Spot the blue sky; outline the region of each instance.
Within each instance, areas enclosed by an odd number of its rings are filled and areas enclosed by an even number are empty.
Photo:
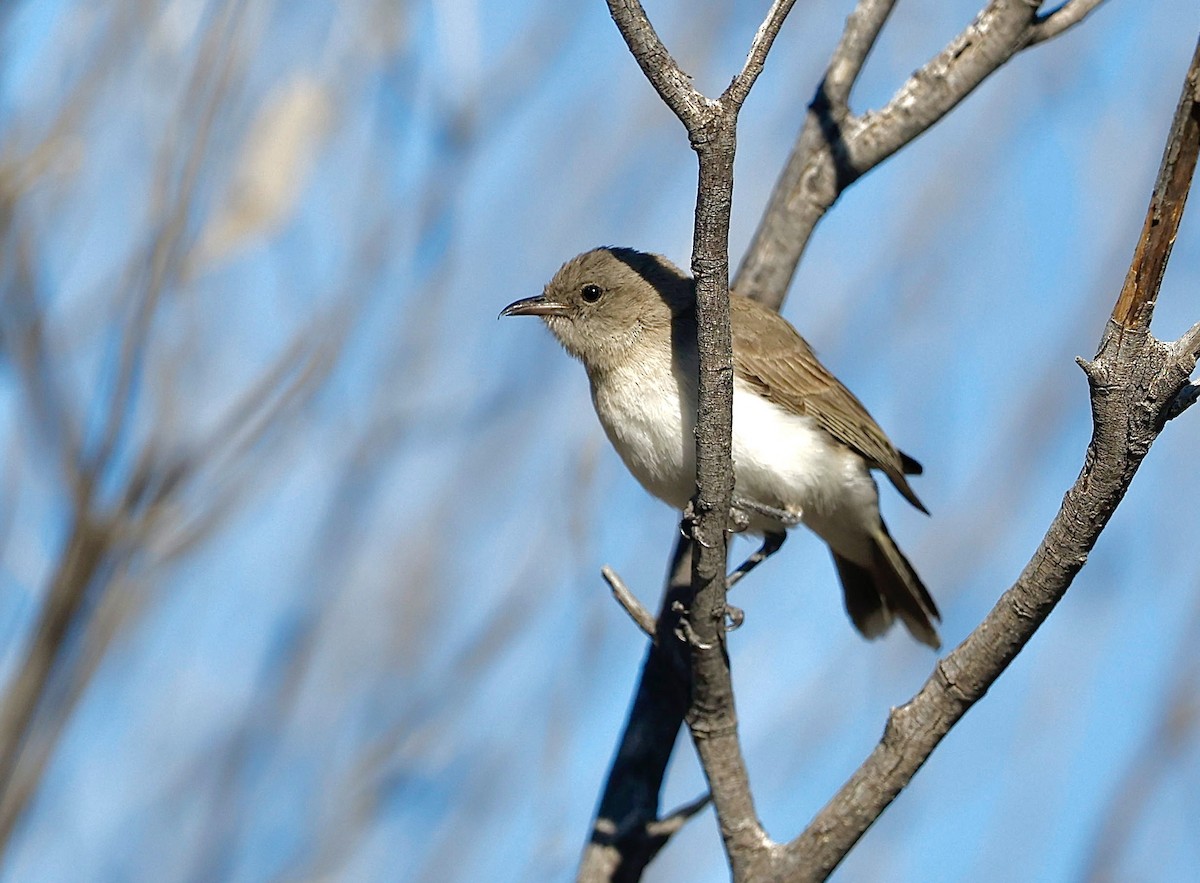
[[[598,568],[610,563],[649,604],[656,598],[677,518],[626,475],[592,415],[584,376],[536,322],[496,322],[502,305],[537,292],[563,260],[596,244],[624,244],[689,261],[696,166],[682,129],[643,79],[601,3],[232,4],[179,0],[125,15],[83,4],[14,4],[0,23],[0,166],[27,171],[10,236],[23,236],[64,388],[95,434],[130,296],[194,162],[194,197],[184,210],[179,262],[153,323],[129,431],[105,480],[116,493],[143,446],[213,460],[177,511],[193,516],[227,493],[211,531],[176,555],[174,521],[93,592],[92,604],[127,598],[130,606],[71,712],[38,791],[0,866],[4,880],[230,880],[557,880],[571,877],[644,652],[644,640],[609,597]],[[916,488],[934,515],[926,519],[885,488],[884,515],[940,604],[948,648],[967,635],[1024,566],[1080,465],[1090,429],[1085,379],[1072,359],[1092,355],[1130,257],[1200,19],[1186,0],[1113,0],[1072,33],[1018,56],[941,124],[854,186],[819,226],[783,311],[925,473]],[[847,860],[838,880],[1082,881],[1100,858],[1115,879],[1186,880],[1198,859],[1193,826],[1200,734],[1189,716],[1200,682],[1191,651],[1200,633],[1195,413],[1167,427],[1065,602]],[[845,618],[828,554],[815,539],[799,534],[736,592],[748,620],[730,640],[743,741],[762,819],[777,839],[795,835],[878,740],[888,708],[910,697],[936,660],[902,633],[863,643]],[[1,676],[12,678],[70,524],[62,465],[30,419],[34,404],[8,357],[0,370],[0,430],[7,442],[0,584]],[[737,264],[850,6],[797,3],[741,116],[731,246]],[[666,43],[700,88],[715,94],[739,67],[762,12],[756,5],[662,3],[647,8]],[[856,110],[881,106],[904,78],[971,20],[979,1],[900,3],[852,98]],[[323,355],[320,371],[264,435],[234,455],[216,457],[231,406],[295,342]],[[1154,324],[1169,339],[1199,319],[1200,221],[1185,216]],[[647,880],[726,880],[715,822],[705,813],[663,851]],[[688,801],[703,789],[690,744],[680,740],[663,803]]]

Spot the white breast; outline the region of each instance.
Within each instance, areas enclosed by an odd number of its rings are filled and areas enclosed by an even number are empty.
[[[813,530],[837,547],[845,546],[841,533],[858,534],[878,517],[877,490],[863,460],[832,439],[811,417],[794,414],[764,399],[745,384],[735,380],[733,442],[736,495],[745,499],[798,513]],[[603,428],[628,469],[649,492],[678,510],[685,507],[695,491],[695,381],[684,372],[673,371],[665,358],[661,364],[619,367],[592,379],[593,402]],[[751,529],[758,532],[780,528],[766,519],[751,516]]]
[[[763,398],[739,381],[735,381],[734,402],[733,451],[738,493],[771,505],[791,505],[807,509],[822,508],[821,501],[835,493],[842,482],[843,461],[842,450],[812,417],[795,414]]]
[[[593,402],[603,428],[628,469],[650,493],[677,509],[684,509],[694,492],[695,482],[694,396],[689,378],[677,376],[667,357],[658,364],[625,365],[606,372],[602,378],[592,378]]]
[[[736,493],[748,499],[799,513],[807,525],[838,550],[854,551],[864,533],[878,521],[878,491],[864,460],[821,429],[814,418],[793,413],[757,395],[753,390],[735,380],[734,395],[733,453],[735,463]],[[751,528],[760,531],[769,525],[752,517]]]

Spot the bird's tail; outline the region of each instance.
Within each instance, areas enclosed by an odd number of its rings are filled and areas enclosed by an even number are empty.
[[[832,552],[843,587],[847,611],[858,630],[867,638],[874,638],[886,633],[898,615],[914,638],[936,650],[941,646],[934,622],[940,621],[940,615],[933,599],[911,565],[896,545],[881,520],[878,532],[873,538],[872,561],[869,566],[859,565]]]

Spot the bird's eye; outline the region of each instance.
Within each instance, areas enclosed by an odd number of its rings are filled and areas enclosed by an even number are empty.
[[[586,284],[581,290],[582,299],[589,303],[595,303],[601,298],[603,291],[597,284]]]

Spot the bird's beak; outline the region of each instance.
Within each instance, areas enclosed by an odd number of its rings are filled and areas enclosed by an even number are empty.
[[[566,305],[547,300],[544,296],[537,296],[516,301],[505,307],[500,313],[499,317],[520,316],[553,316],[566,314],[567,310]]]

